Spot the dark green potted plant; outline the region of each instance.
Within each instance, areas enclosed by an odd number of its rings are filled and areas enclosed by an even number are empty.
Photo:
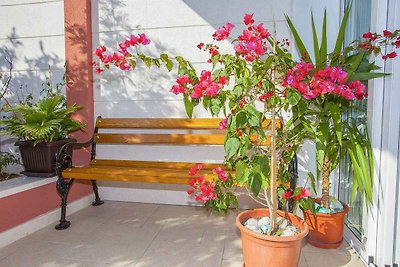
[[[44,98],[40,100],[35,104],[20,104],[10,107],[7,111],[11,113],[11,117],[0,122],[6,129],[1,133],[16,137],[19,139],[15,144],[20,149],[23,165],[25,169],[22,173],[29,176],[50,177],[55,175],[55,155],[61,145],[75,140],[67,137],[68,133],[82,129],[84,125],[77,121],[71,119],[68,117],[80,107],[73,105],[67,107],[65,97],[57,95]]]
[[[357,109],[357,102],[367,98],[366,81],[372,79],[382,77],[389,74],[376,72],[381,69],[371,58],[379,56],[384,60],[388,60],[397,56],[396,52],[390,50],[400,47],[400,30],[392,31],[384,30],[382,34],[369,32],[363,34],[363,40],[356,40],[345,46],[344,39],[347,20],[350,13],[351,5],[347,5],[333,51],[328,54],[327,47],[326,12],[323,18],[321,39],[318,39],[313,17],[312,18],[312,27],[314,46],[314,60],[310,55],[292,22],[286,18],[298,49],[302,57],[301,61],[296,63],[295,67],[287,72],[283,86],[297,90],[302,96],[302,105],[298,105],[293,108],[293,115],[288,126],[293,125],[295,130],[306,133],[305,137],[316,142],[316,155],[317,177],[322,179],[322,193],[320,198],[315,198],[317,204],[314,213],[307,207],[302,206],[306,221],[310,229],[308,240],[312,245],[322,248],[338,248],[342,241],[345,217],[349,210],[349,206],[345,203],[341,203],[330,196],[331,174],[345,156],[349,157],[352,168],[352,189],[351,202],[358,193],[363,198],[367,208],[373,201],[373,182],[374,164],[372,148],[368,134],[366,121],[359,120],[360,125],[353,121],[344,119],[349,111]],[[290,191],[286,197],[290,199]],[[313,175],[309,176],[314,180]]]

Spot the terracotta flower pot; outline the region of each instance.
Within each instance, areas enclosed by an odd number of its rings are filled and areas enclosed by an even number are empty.
[[[292,236],[287,236],[283,237],[277,236],[270,236],[256,233],[244,227],[242,223],[249,218],[256,218],[269,216],[269,209],[255,209],[240,213],[236,219],[236,225],[240,230],[242,238],[242,248],[244,260],[244,265],[247,267],[294,267],[298,266],[303,238],[308,234],[308,228],[305,222],[293,214],[278,211],[278,215],[287,219],[292,222],[295,226],[299,227],[301,231],[299,234]]]
[[[343,233],[345,216],[349,211],[349,206],[342,202],[344,209],[343,211],[336,213],[327,214],[321,213],[317,213],[315,216],[311,211],[303,210],[305,220],[309,228],[308,242],[315,247],[329,249],[338,248],[342,242],[343,238]],[[317,203],[321,199],[316,199]]]

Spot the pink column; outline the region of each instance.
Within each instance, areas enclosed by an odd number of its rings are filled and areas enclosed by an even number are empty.
[[[92,61],[92,35],[91,12],[91,0],[64,0],[65,28],[65,48],[66,64],[67,100],[68,104],[76,104],[84,107],[74,115],[74,118],[82,122],[86,125],[84,133],[80,131],[72,134],[79,142],[84,142],[90,139],[93,133],[94,125],[93,79],[92,67],[88,64]],[[90,158],[90,150],[81,150],[74,154],[74,162],[78,164],[84,164],[89,162]]]

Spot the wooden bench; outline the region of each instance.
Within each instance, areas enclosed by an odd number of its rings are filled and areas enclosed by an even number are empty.
[[[224,145],[226,131],[218,130],[219,123],[223,119],[217,118],[210,119],[152,118],[145,119],[137,118],[104,118],[98,117],[96,123],[93,138],[87,143],[69,143],[60,148],[56,160],[57,164],[56,169],[58,177],[57,184],[57,190],[61,198],[61,217],[60,222],[55,228],[59,230],[68,228],[71,224],[66,219],[67,196],[74,179],[80,179],[91,180],[95,197],[94,206],[103,204],[99,196],[96,180],[103,180],[158,183],[179,184],[187,184],[188,178],[188,170],[196,163],[186,162],[139,161],[128,160],[96,159],[96,146],[101,144],[130,145],[218,145]],[[83,147],[91,147],[91,162],[86,166],[72,166],[71,153],[71,148],[81,148]],[[136,130],[156,130],[160,133],[120,133],[121,129]],[[202,167],[206,170],[211,170],[221,164],[204,163]],[[184,130],[191,131],[202,131],[202,133],[175,133]],[[159,130],[168,132],[175,131],[174,133],[163,133]],[[99,132],[106,129],[108,133]]]
[[[183,119],[179,118],[149,118],[145,119],[137,118],[105,118],[97,117],[94,134],[91,140],[85,143],[69,143],[61,147],[56,157],[56,171],[58,176],[57,185],[57,191],[61,198],[61,216],[60,223],[54,227],[58,230],[67,229],[71,224],[66,219],[67,196],[74,179],[80,179],[91,180],[95,197],[95,201],[91,204],[97,206],[104,203],[99,196],[96,180],[101,180],[179,184],[187,184],[189,168],[198,162],[137,161],[133,160],[96,159],[96,146],[104,144],[125,145],[156,145],[205,146],[224,145],[226,130],[218,130],[220,118]],[[86,166],[72,166],[72,149],[91,147],[91,162]],[[203,170],[211,170],[222,164],[203,163]],[[136,132],[132,133],[126,133],[127,130]],[[154,131],[149,133],[149,129]]]

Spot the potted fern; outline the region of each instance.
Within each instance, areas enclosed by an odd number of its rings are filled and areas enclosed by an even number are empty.
[[[14,144],[20,148],[23,165],[25,169],[22,173],[29,176],[50,177],[55,175],[55,155],[61,145],[75,140],[67,137],[68,133],[79,130],[83,128],[83,124],[77,121],[70,119],[69,115],[75,112],[79,107],[73,105],[67,107],[65,97],[58,95],[43,98],[34,104],[24,103],[9,107],[7,111],[11,113],[11,117],[0,122],[6,129],[1,132],[20,139]]]

